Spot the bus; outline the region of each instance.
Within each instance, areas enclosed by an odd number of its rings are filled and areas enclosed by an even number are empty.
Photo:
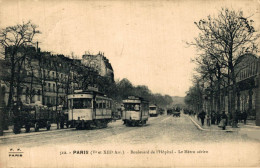
[[[125,125],[128,126],[138,126],[139,124],[144,125],[148,121],[149,115],[149,102],[140,97],[130,96],[129,95],[128,99],[123,100],[124,109],[122,113],[122,120],[123,120]]]
[[[150,117],[156,116],[154,117],[157,117],[159,113],[159,111],[157,105],[150,105],[149,108],[149,113]]]
[[[77,129],[82,129],[101,128],[105,128],[110,121],[112,121],[112,99],[107,97],[107,96],[100,92],[88,90],[86,91],[79,90],[74,92],[74,94],[72,94],[68,95],[68,123]]]

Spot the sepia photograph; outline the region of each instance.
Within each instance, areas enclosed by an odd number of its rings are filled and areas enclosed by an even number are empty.
[[[259,52],[260,32],[260,0],[79,0],[0,0],[0,168],[7,168],[116,168],[227,167],[260,167],[260,56]]]

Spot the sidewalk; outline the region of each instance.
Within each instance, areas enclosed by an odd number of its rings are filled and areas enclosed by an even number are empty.
[[[233,128],[230,126],[226,126],[226,130],[221,130],[223,129],[217,126],[219,125],[213,125],[207,126],[207,123],[205,118],[204,126],[201,125],[201,121],[198,120],[196,116],[189,116],[187,115],[197,128],[203,131],[220,132],[218,131],[227,132],[238,132],[242,134],[246,134],[249,137],[255,139],[260,140],[260,126],[256,126],[255,127],[254,122],[249,120],[246,125],[243,123],[238,123],[238,128]]]
[[[21,132],[22,133],[18,134],[13,133],[13,126],[9,126],[9,129],[8,130],[4,130],[3,135],[4,136],[0,136],[0,139],[2,139],[14,137],[28,136],[33,135],[48,133],[52,132],[63,131],[72,129],[74,128],[66,128],[66,126],[64,126],[64,129],[57,129],[57,124],[53,123],[55,124],[51,124],[50,130],[48,130],[45,128],[40,128],[38,132],[35,132],[34,128],[32,128],[31,127],[30,132],[26,133],[25,128],[23,128],[22,127]]]
[[[223,129],[217,126],[219,125],[215,125],[207,126],[206,123],[207,125],[206,120],[205,118],[204,126],[201,125],[201,121],[198,120],[197,117],[192,116],[188,116],[191,120],[197,127],[199,129],[203,131],[226,131],[226,132],[230,131],[234,132],[232,131],[237,131],[237,128],[233,128],[230,126],[226,126],[226,130],[221,130]]]

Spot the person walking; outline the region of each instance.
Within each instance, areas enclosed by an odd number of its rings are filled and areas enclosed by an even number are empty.
[[[5,125],[5,115],[4,117],[5,111],[5,103],[3,99],[1,101],[1,97],[0,99],[0,136],[3,136],[3,133]],[[0,90],[1,92],[1,88]]]
[[[214,110],[213,109],[211,116],[211,124],[214,124],[215,126],[216,118],[216,114]]]
[[[201,125],[204,126],[204,122],[206,114],[203,109],[202,111],[199,115],[199,116],[201,120]]]
[[[197,119],[199,122],[200,118],[200,114],[202,113],[198,113],[197,115]]]
[[[61,113],[60,116],[60,129],[64,129],[65,117],[63,113]]]
[[[227,121],[227,114],[226,116],[225,111],[222,111],[221,119],[221,123],[220,121],[222,129],[225,130],[226,129]]]
[[[248,112],[244,111],[243,110],[242,117],[244,121],[244,124],[246,124],[247,117],[247,113]]]
[[[18,101],[14,103],[13,108],[13,118],[14,126],[13,131],[16,135],[17,134],[21,133],[21,111],[23,107],[22,107],[23,105],[20,99]]]
[[[211,118],[209,114],[208,113],[206,118],[207,122],[207,126],[210,126],[211,125],[210,120],[211,122]]]
[[[217,126],[220,122],[221,118],[221,114],[218,112],[216,116],[217,118]]]
[[[60,113],[58,112],[56,117],[57,129],[61,128],[59,127],[60,125]]]
[[[232,124],[232,122],[233,118],[232,113],[229,113],[228,116],[228,122],[227,122],[230,127]]]
[[[125,109],[124,105],[122,104],[121,103],[120,111],[121,115],[120,113],[121,117],[123,117],[123,116]],[[125,125],[126,124],[126,120],[123,120],[123,125]]]
[[[239,111],[237,113],[237,123],[242,122],[242,113],[243,112]]]

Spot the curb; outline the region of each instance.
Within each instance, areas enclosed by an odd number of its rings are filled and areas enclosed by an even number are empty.
[[[199,130],[204,131],[218,132],[237,132],[238,130],[237,131],[233,130],[215,130],[205,129],[200,126],[200,125],[189,116],[190,119]]]
[[[247,125],[243,125],[246,127],[258,129],[260,129],[260,126]]]
[[[1,136],[0,139],[4,139],[11,138],[20,137],[31,136],[35,135],[44,134],[56,132],[65,131],[70,130],[75,128],[67,128],[65,129],[60,129],[47,131],[39,132],[33,132],[18,134],[14,134],[5,136]]]
[[[206,131],[210,131],[210,130],[202,128],[202,127],[189,116],[190,119],[199,130]]]

